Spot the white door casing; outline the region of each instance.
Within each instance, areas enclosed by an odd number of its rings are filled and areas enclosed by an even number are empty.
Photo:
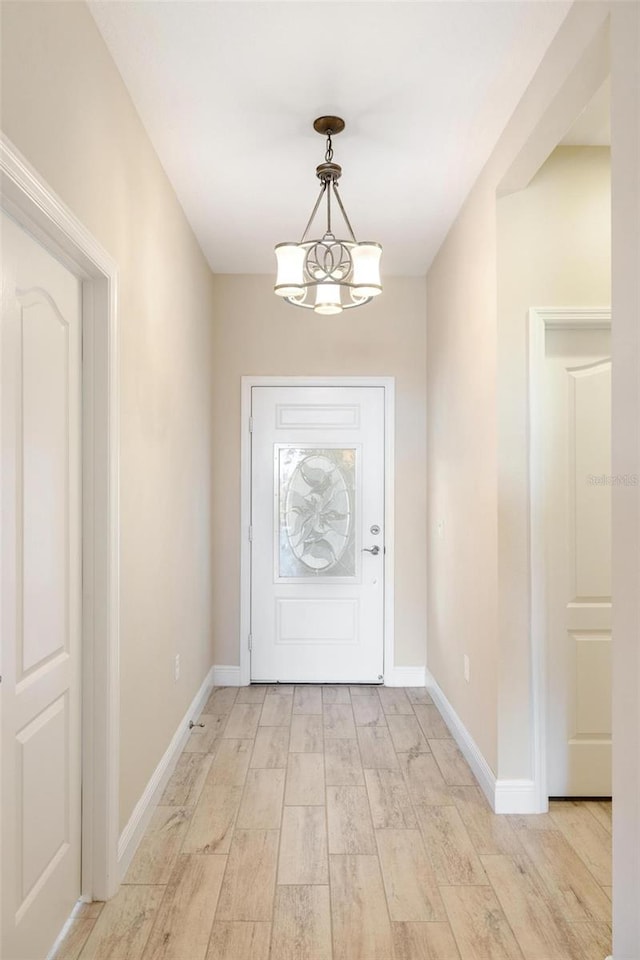
[[[611,796],[611,398],[610,319],[607,311],[563,311],[536,311],[532,318],[538,334],[537,394],[532,395],[532,543],[534,669],[542,670],[544,722],[538,734],[545,738],[540,753],[546,773],[539,784],[546,796],[539,797],[541,810],[548,796]],[[544,631],[544,651],[537,644],[536,625]]]
[[[388,383],[371,385],[353,377],[346,382],[324,381],[316,385],[301,378],[278,385],[252,385],[251,526],[251,679],[308,682],[381,682],[384,674],[385,652],[385,552],[386,535],[385,482],[386,413],[389,406]]]
[[[2,490],[3,778],[2,814],[3,884],[3,951],[14,960],[45,955],[81,892],[81,573],[82,569],[81,406],[81,282],[8,217],[2,213],[3,283],[1,343],[2,351]]]
[[[82,508],[83,554],[82,642],[83,646],[82,849],[82,898],[104,900],[115,894],[118,884],[119,706],[118,651],[119,609],[119,467],[117,267],[112,259],[4,134],[0,134],[0,205],[80,281],[82,290],[82,396],[83,498]],[[2,728],[3,707],[0,711],[0,737],[5,737]],[[3,632],[0,652],[7,647]],[[0,900],[4,900],[0,870]],[[0,684],[0,701],[5,696]]]

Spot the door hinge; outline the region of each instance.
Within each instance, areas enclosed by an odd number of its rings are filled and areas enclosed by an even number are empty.
[[[252,649],[252,635],[253,634],[249,633],[248,638],[248,645],[250,652]]]
[[[253,540],[253,526],[249,524],[248,533],[248,538],[251,543]]]
[[[253,432],[254,424],[254,419],[251,415],[249,418],[249,432],[251,433]]]

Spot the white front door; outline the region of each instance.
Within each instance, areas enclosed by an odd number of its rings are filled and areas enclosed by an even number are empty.
[[[561,329],[547,331],[545,369],[547,580],[548,623],[547,654],[547,730],[548,792],[550,796],[611,796],[611,385],[610,334],[609,330]]]
[[[80,894],[80,788],[81,488],[81,286],[79,280],[9,218],[2,214],[2,285],[1,368],[2,652],[1,715],[2,737],[2,956],[10,960],[43,960]]]
[[[383,680],[384,616],[384,470],[385,431],[383,387],[286,387],[254,387],[252,391],[252,489],[251,678],[256,681],[377,683]]]

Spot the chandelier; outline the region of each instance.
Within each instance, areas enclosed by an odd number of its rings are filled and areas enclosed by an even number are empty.
[[[366,304],[382,292],[380,269],[381,245],[375,242],[358,242],[355,236],[341,199],[337,183],[343,170],[333,159],[332,137],[344,130],[345,124],[340,117],[324,116],[314,120],[314,129],[326,138],[325,160],[316,167],[316,174],[321,182],[319,194],[300,242],[286,242],[276,244],[277,274],[274,292],[293,305],[312,309],[317,313],[325,315],[337,314],[344,310]],[[320,239],[307,239],[323,198],[326,202],[326,230]],[[332,196],[336,202],[345,224],[350,239],[340,239],[335,236],[332,226]]]

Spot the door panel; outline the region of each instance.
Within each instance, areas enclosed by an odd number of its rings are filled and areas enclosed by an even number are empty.
[[[380,682],[383,673],[384,523],[384,388],[297,387],[254,387],[252,393],[252,679],[265,681],[332,682]]]
[[[79,280],[6,216],[2,214],[3,281],[1,342],[2,352],[2,676],[2,955],[15,960],[45,957],[80,894],[80,814],[81,468],[81,288]]]
[[[547,596],[548,602],[547,691],[547,731],[548,787],[550,796],[611,796],[611,375],[609,331],[576,330],[547,331],[546,383],[547,463]]]

